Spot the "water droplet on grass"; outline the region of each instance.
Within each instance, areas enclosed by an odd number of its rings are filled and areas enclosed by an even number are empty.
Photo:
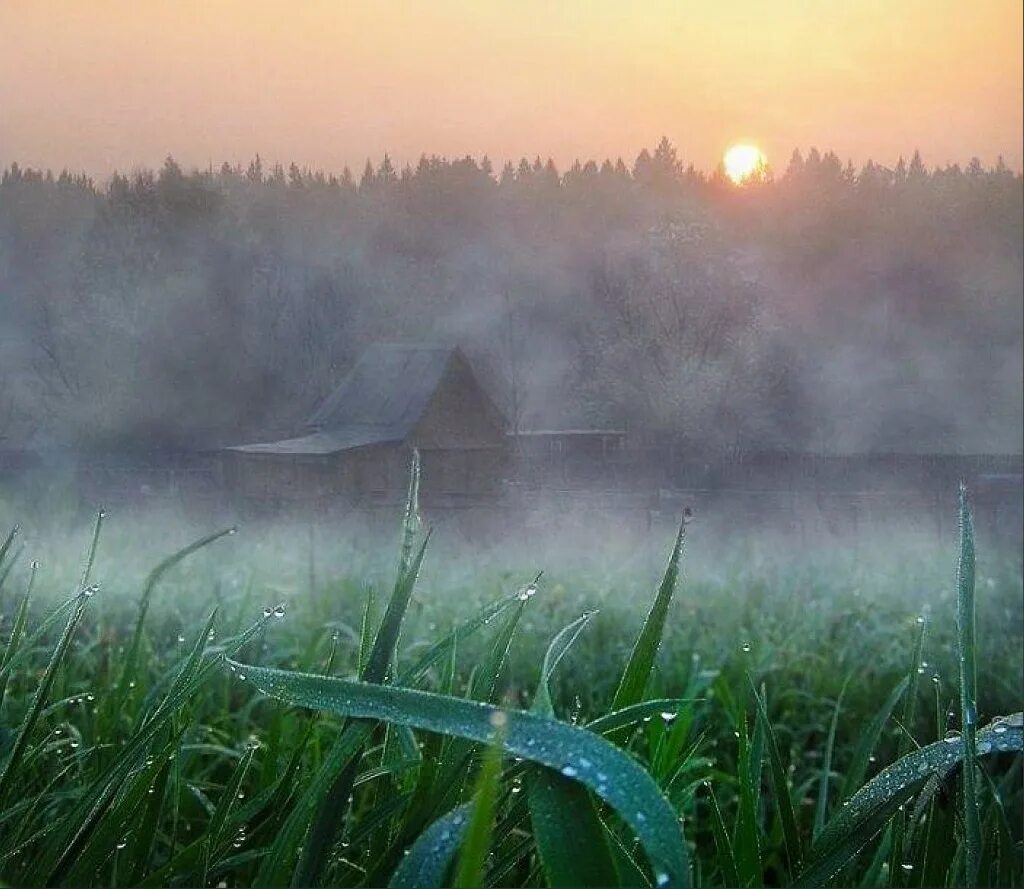
[[[283,604],[279,604],[274,608],[272,613],[275,618],[282,618],[285,613],[285,608]]]

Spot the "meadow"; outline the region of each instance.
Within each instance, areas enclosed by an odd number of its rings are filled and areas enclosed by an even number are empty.
[[[1020,550],[974,539],[967,496],[960,496],[960,534],[946,546],[899,538],[819,552],[712,546],[695,522],[639,548],[583,538],[573,554],[497,546],[477,562],[430,534],[417,518],[415,469],[404,516],[396,515],[393,539],[370,544],[320,537],[314,550],[295,529],[226,528],[178,541],[185,531],[102,511],[90,521],[34,527],[35,518],[0,538],[0,879],[5,885],[182,886],[493,886],[1022,885],[1022,861],[1022,584]]]

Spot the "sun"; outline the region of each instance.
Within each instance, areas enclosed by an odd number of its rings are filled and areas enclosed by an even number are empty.
[[[767,159],[763,152],[756,146],[751,144],[737,144],[730,147],[723,156],[723,162],[726,174],[736,184],[741,184],[753,177],[760,178],[767,166]]]

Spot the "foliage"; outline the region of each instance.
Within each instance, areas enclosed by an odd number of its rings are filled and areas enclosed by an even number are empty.
[[[429,597],[417,585],[430,556],[416,521],[414,468],[392,595],[379,626],[365,606],[360,586],[340,581],[260,612],[248,583],[210,603],[207,582],[241,535],[209,534],[159,563],[126,608],[90,577],[116,571],[120,550],[105,545],[98,518],[73,595],[53,606],[40,591],[40,568],[8,575],[37,585],[32,598],[20,595],[0,667],[5,685],[0,753],[0,878],[10,885],[703,885],[942,884],[1021,885],[1022,747],[1019,676],[1020,616],[1007,626],[1010,603],[1020,598],[1020,573],[1003,588],[985,581],[974,618],[975,545],[966,498],[962,503],[959,569],[926,632],[904,602],[850,597],[841,574],[815,577],[818,598],[787,583],[774,601],[756,579],[724,582],[710,607],[755,618],[740,642],[716,647],[694,608],[702,579],[678,584],[681,532],[645,622],[617,582],[603,606],[566,622],[559,584],[538,578],[477,606],[471,596]],[[977,732],[947,732],[947,710],[958,693]],[[966,662],[961,682],[910,682],[926,669],[925,657],[952,676]],[[1007,643],[1004,648],[985,612],[997,612]],[[172,617],[190,625],[188,633],[166,633]]]

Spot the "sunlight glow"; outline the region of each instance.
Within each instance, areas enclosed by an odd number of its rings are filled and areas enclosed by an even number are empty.
[[[736,184],[741,184],[753,176],[760,178],[766,169],[767,165],[767,158],[759,148],[750,144],[737,144],[730,147],[723,156],[723,163],[727,175]]]

